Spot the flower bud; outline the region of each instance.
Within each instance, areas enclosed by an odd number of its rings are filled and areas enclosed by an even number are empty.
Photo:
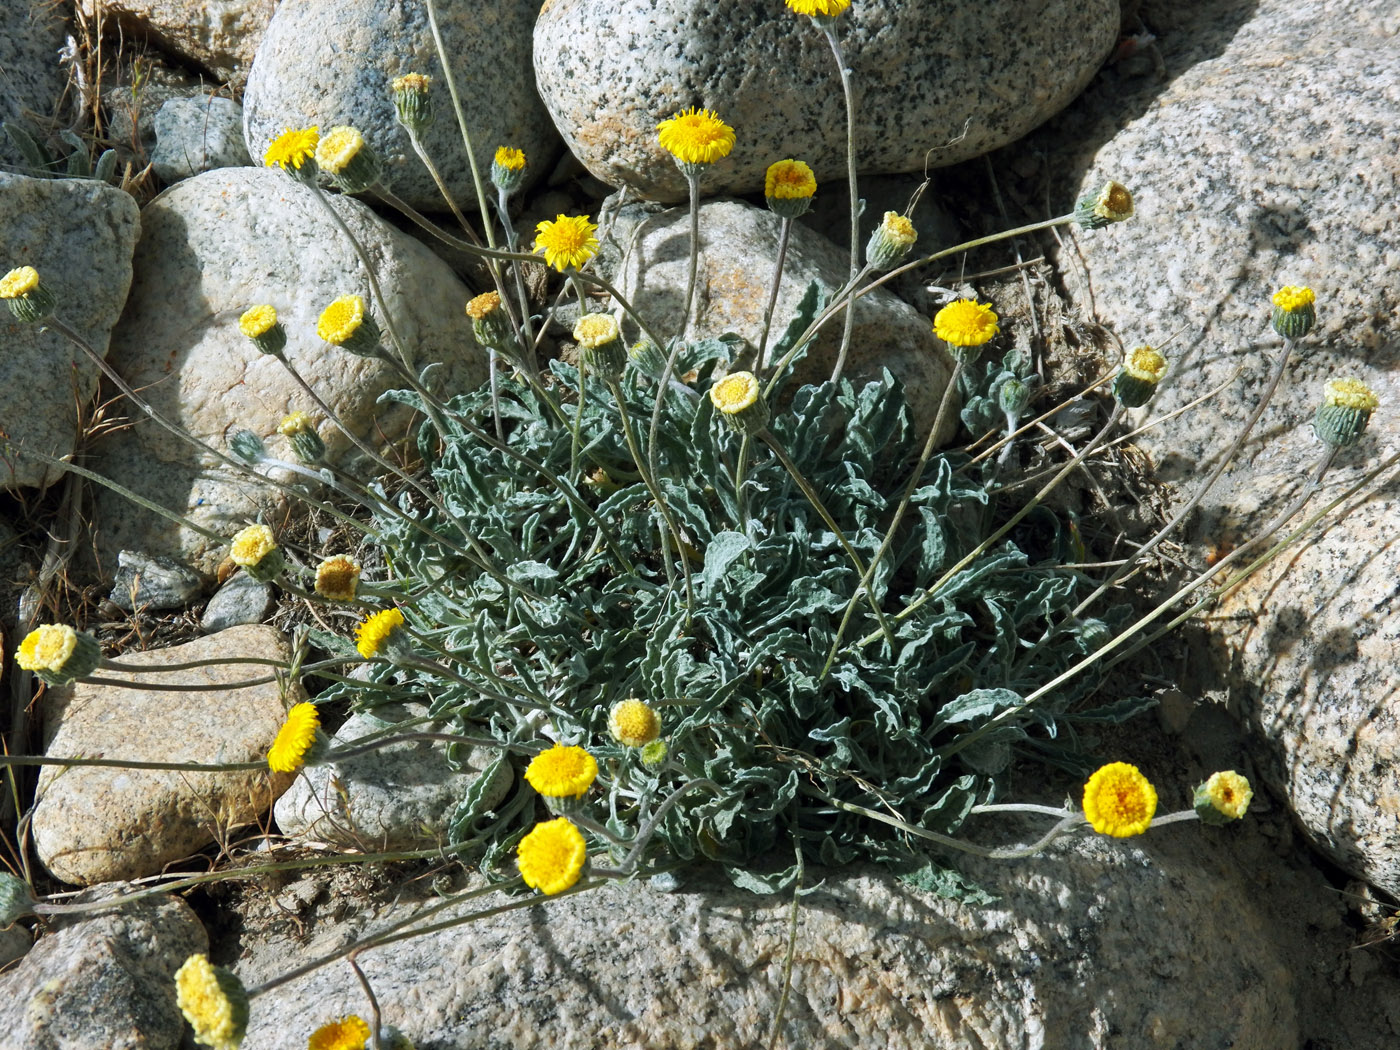
[[[31,671],[49,686],[63,686],[90,675],[101,663],[101,653],[99,643],[89,634],[78,632],[71,626],[58,624],[47,624],[32,630],[21,642],[15,654],[15,661],[21,669]]]
[[[616,381],[621,375],[627,362],[627,353],[621,341],[619,327],[615,318],[609,314],[594,313],[581,316],[574,329],[573,335],[578,344],[582,362],[588,371],[608,382]]]
[[[269,304],[260,304],[250,308],[241,315],[239,321],[240,331],[253,342],[259,352],[273,356],[280,356],[286,344],[286,332],[279,320],[276,309]]]
[[[1298,286],[1284,286],[1274,293],[1272,300],[1273,307],[1271,322],[1274,329],[1279,335],[1287,339],[1297,339],[1306,335],[1316,324],[1315,294],[1311,288]]]
[[[894,211],[889,211],[884,214],[882,222],[873,232],[866,248],[867,262],[872,270],[881,271],[891,268],[907,254],[917,239],[917,233],[911,221],[906,217]]]
[[[513,357],[516,349],[514,332],[498,292],[490,291],[475,297],[467,303],[465,310],[472,323],[472,329],[478,343],[504,356]]]
[[[0,872],[0,931],[11,926],[22,917],[34,914],[33,906],[36,902],[27,884],[21,879],[8,873]]]
[[[318,464],[324,457],[326,449],[310,417],[304,412],[297,411],[285,416],[278,426],[277,431],[288,439],[295,453],[305,464]]]
[[[1131,192],[1118,182],[1109,179],[1097,194],[1086,196],[1079,201],[1075,213],[1075,221],[1084,229],[1100,229],[1110,224],[1131,218],[1134,213],[1134,204]]]
[[[810,208],[816,188],[816,181],[811,168],[805,162],[790,159],[779,161],[768,167],[765,177],[765,196],[768,207],[776,214],[785,219],[795,219],[806,213]]]
[[[1243,817],[1254,795],[1248,779],[1231,770],[1216,773],[1195,788],[1193,796],[1193,808],[1202,822],[1209,825],[1222,826]]]
[[[380,349],[380,331],[373,317],[366,308],[363,299],[357,295],[348,295],[334,301],[321,313],[317,326],[317,335],[325,341],[360,356],[378,357]]]
[[[1141,346],[1131,351],[1122,365],[1114,383],[1113,394],[1120,404],[1127,408],[1138,408],[1147,403],[1154,394],[1158,384],[1166,372],[1167,362],[1162,354],[1150,346]]]
[[[431,123],[434,113],[430,92],[432,77],[416,73],[410,73],[393,79],[391,84],[398,121],[412,134],[417,135]]]
[[[357,128],[337,125],[319,140],[314,157],[321,170],[328,174],[337,188],[347,194],[361,193],[379,181],[382,169],[378,156]]]
[[[1367,427],[1370,417],[1380,402],[1372,390],[1355,378],[1330,379],[1324,386],[1324,401],[1317,409],[1314,419],[1314,429],[1320,440],[1335,448],[1349,447],[1357,443]]]
[[[249,466],[255,466],[267,458],[264,443],[260,437],[248,429],[241,429],[234,432],[229,439],[230,450],[234,456]]]
[[[34,323],[49,317],[53,312],[56,302],[55,298],[43,284],[37,271],[32,266],[24,266],[9,271],[0,281],[0,299],[6,300],[12,314],[22,323]]]
[[[491,171],[491,181],[496,188],[508,196],[518,191],[524,181],[527,162],[523,150],[502,146],[495,151]]]
[[[1004,381],[997,390],[998,405],[1003,414],[1012,419],[1019,419],[1029,404],[1034,394],[1034,386],[1023,381],[1015,376]]]

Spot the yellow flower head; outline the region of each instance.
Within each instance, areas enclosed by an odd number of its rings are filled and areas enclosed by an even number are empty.
[[[950,345],[961,347],[981,346],[999,334],[998,317],[989,304],[979,304],[974,300],[960,299],[948,304],[938,311],[934,320],[934,333]]]
[[[265,167],[279,166],[285,170],[299,171],[305,162],[315,155],[319,139],[319,126],[314,126],[299,130],[288,128],[269,145],[264,157]]]
[[[1315,293],[1311,288],[1302,286],[1283,286],[1274,293],[1271,300],[1273,305],[1289,314],[1313,305],[1316,299]]]
[[[1123,221],[1134,216],[1134,202],[1131,192],[1123,185],[1110,179],[1102,188],[1095,200],[1093,212],[1096,216],[1109,222]]]
[[[1253,792],[1248,779],[1231,770],[1214,773],[1197,791],[1198,796],[1203,796],[1213,810],[1229,820],[1239,819],[1244,816],[1253,797]]]
[[[287,438],[314,428],[313,420],[305,411],[295,411],[283,417],[277,427],[277,432]]]
[[[363,1050],[371,1032],[368,1024],[356,1015],[349,1015],[337,1021],[331,1022],[316,1029],[308,1039],[308,1050]]]
[[[425,94],[429,91],[433,78],[429,75],[414,73],[409,73],[395,78],[391,82],[391,90],[395,93],[405,92],[420,94]]]
[[[1167,362],[1164,356],[1151,346],[1141,346],[1132,350],[1128,355],[1123,365],[1123,371],[1136,379],[1155,384],[1161,380],[1167,370]]]
[[[1146,832],[1157,806],[1157,794],[1152,785],[1135,766],[1120,761],[1103,766],[1091,775],[1085,787],[1083,802],[1084,815],[1096,832],[1116,837],[1126,837]]]
[[[479,295],[470,300],[466,306],[466,313],[468,317],[475,321],[485,320],[490,314],[501,308],[502,302],[499,293],[491,291]]]
[[[683,165],[705,165],[727,156],[735,143],[734,129],[727,125],[713,112],[692,107],[660,122],[657,127],[660,145],[669,152]]]
[[[0,281],[0,299],[15,299],[29,294],[39,287],[40,278],[36,269],[31,266],[24,266],[9,271]]]
[[[15,659],[21,668],[28,671],[61,671],[77,648],[78,634],[72,626],[58,624],[42,625],[31,631],[18,646]]]
[[[851,0],[786,0],[787,7],[799,15],[833,17],[839,16],[849,8]]]
[[[332,128],[319,142],[315,151],[315,158],[320,168],[332,175],[338,174],[344,170],[365,147],[365,140],[359,130],[350,126],[338,126]]]
[[[760,394],[760,383],[752,372],[742,371],[729,374],[710,388],[709,395],[715,409],[724,415],[733,415],[743,412],[758,401]]]
[[[287,773],[294,772],[302,766],[306,756],[315,741],[319,718],[316,706],[308,701],[293,705],[287,717],[267,755],[267,761],[270,771]]]
[[[517,859],[520,873],[526,884],[547,895],[554,895],[570,888],[578,881],[587,857],[586,844],[577,827],[565,816],[539,823],[517,844]]]
[[[254,524],[243,529],[233,538],[229,557],[235,564],[243,567],[254,566],[261,562],[265,557],[277,549],[274,534],[268,526],[261,524]]]
[[[620,332],[616,319],[612,315],[596,313],[580,316],[572,335],[582,350],[594,349],[618,340]]]
[[[398,609],[386,609],[372,615],[356,628],[356,647],[361,656],[367,660],[378,654],[395,630],[402,628],[405,622],[403,615]]]
[[[243,335],[251,339],[257,338],[264,335],[277,324],[278,318],[276,309],[272,305],[262,304],[250,308],[241,315],[239,321],[239,328]]]
[[[566,216],[560,213],[554,221],[544,220],[537,224],[537,234],[534,251],[544,253],[546,264],[561,272],[582,267],[598,251],[599,243],[593,235],[598,227],[589,221],[587,216]]]
[[[177,1004],[193,1029],[196,1042],[217,1050],[237,1050],[245,1031],[248,1017],[248,1004],[246,994],[237,978],[226,969],[213,966],[204,954],[190,955],[175,975]]]
[[[625,746],[637,748],[643,747],[659,737],[660,729],[660,720],[656,711],[649,705],[638,699],[626,699],[613,705],[610,711],[608,723],[610,732],[617,741]]]
[[[1370,414],[1379,406],[1379,400],[1376,394],[1362,382],[1353,378],[1330,379],[1324,386],[1324,404],[1331,406],[1336,406]]]
[[[524,777],[539,794],[552,798],[577,798],[585,794],[597,776],[598,768],[596,760],[584,748],[556,743],[553,747],[535,756],[529,764]]]
[[[526,165],[526,157],[522,150],[504,146],[499,146],[494,155],[494,163],[508,171],[516,172],[522,170]]]
[[[362,570],[360,563],[345,555],[335,555],[322,561],[317,568],[315,578],[315,592],[322,597],[334,601],[350,601],[354,600]]]
[[[365,307],[363,299],[358,295],[348,295],[335,300],[323,310],[318,321],[316,330],[319,337],[330,344],[341,345],[352,338],[365,320]]]
[[[895,211],[887,211],[882,217],[881,230],[886,238],[892,243],[906,248],[914,243],[917,238],[917,232],[911,220],[907,217]]]
[[[765,176],[765,197],[777,199],[790,199],[809,198],[814,195],[817,186],[813,170],[804,162],[790,159],[785,159],[770,165]]]

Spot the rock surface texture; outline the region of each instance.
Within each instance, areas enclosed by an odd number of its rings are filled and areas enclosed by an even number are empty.
[[[279,0],[99,0],[80,0],[90,19],[100,16],[134,38],[148,40],[160,51],[175,54],[188,63],[202,67],[219,80],[241,82],[246,79],[256,51]]]
[[[68,76],[59,60],[68,24],[61,6],[41,4],[0,4],[0,89],[0,122],[18,121],[34,136],[41,131],[27,119],[26,110],[43,118],[62,117],[57,108]],[[0,133],[0,165],[24,173],[25,157],[12,144],[7,135]]]
[[[190,954],[208,951],[208,937],[192,910],[180,899],[164,896],[140,901],[110,912],[53,918],[51,931],[34,946],[15,970],[0,976],[0,1045],[12,1050],[175,1050],[182,1045],[184,1022],[176,1002],[174,974]]]
[[[132,254],[141,230],[138,207],[129,195],[97,181],[36,179],[0,172],[0,275],[20,266],[33,266],[57,299],[56,313],[100,355],[106,356],[110,333],[119,316],[132,280]],[[25,447],[56,458],[71,457],[77,441],[80,406],[86,406],[97,389],[99,366],[58,331],[20,323],[5,306],[0,306],[0,424],[15,450],[0,457],[0,488],[48,486],[64,475],[62,469],[22,455]]]
[[[354,470],[359,453],[277,359],[260,353],[238,327],[239,318],[252,304],[272,304],[287,332],[286,358],[348,429],[377,448],[401,439],[412,415],[406,407],[376,404],[381,392],[408,384],[387,362],[356,355],[324,342],[315,333],[320,312],[335,299],[360,294],[385,331],[383,345],[392,347],[385,319],[350,243],[307,189],[278,170],[247,168],[210,171],[175,185],[146,207],[133,290],[113,345],[112,364],[164,416],[226,455],[231,432],[248,428],[266,441],[269,455],[288,461],[296,458],[276,428],[285,415],[298,410],[309,413],[326,445],[329,462]],[[332,203],[372,259],[395,326],[407,345],[423,354],[417,366],[445,362],[432,381],[473,387],[485,376],[485,356],[476,351],[463,305],[470,296],[445,265],[419,243],[391,228],[358,202],[332,194]],[[162,505],[230,537],[264,508],[273,522],[284,497],[261,481],[218,462],[149,421],[99,443],[100,471]],[[203,571],[211,571],[224,555],[225,545],[142,510],[123,497],[102,493],[98,547],[109,567],[117,550],[134,549],[186,558]]]
[[[778,3],[752,4],[731,0],[701,6],[679,0],[551,0],[542,7],[535,29],[534,60],[540,93],[569,148],[598,179],[654,199],[680,201],[687,193],[685,180],[657,140],[656,123],[692,106],[715,110],[736,132],[734,152],[705,171],[704,194],[761,192],[767,165],[789,156],[809,162],[820,180],[845,181],[847,120],[843,92],[832,51],[820,29]],[[1110,0],[999,0],[974,6],[878,0],[852,5],[835,24],[857,90],[855,157],[861,173],[913,172],[962,161],[1015,140],[1062,108],[1083,88],[1108,53],[1118,29],[1118,5]]]
[[[183,692],[78,683],[50,694],[62,708],[50,713],[48,755],[55,757],[100,757],[151,762],[236,763],[261,761],[283,722],[286,708],[276,683],[239,687],[240,680],[265,677],[263,666],[222,662],[230,658],[253,656],[286,661],[291,653],[285,639],[270,627],[243,626],[173,648],[124,656],[122,663],[154,669],[197,660],[212,661],[202,668],[162,673],[103,670],[102,677],[133,683],[227,686],[221,689]],[[211,773],[107,767],[45,768],[38,785],[32,833],[39,858],[56,877],[80,885],[145,876],[226,836],[231,828],[252,822],[286,786],[290,778],[265,770]]]
[[[241,107],[229,99],[201,95],[191,98],[171,99],[161,106],[154,123],[158,141],[150,158],[155,172],[167,185],[207,170],[224,167],[249,166],[252,162],[243,139]]]
[[[256,159],[286,127],[354,125],[386,162],[387,180],[400,197],[421,210],[445,212],[444,199],[397,121],[390,84],[394,77],[413,72],[431,75],[436,118],[423,135],[424,145],[460,207],[476,210],[477,197],[447,85],[439,63],[424,4],[387,4],[371,0],[282,0],[259,48],[244,98],[246,141]],[[531,0],[506,0],[492,5],[437,4],[440,30],[467,120],[478,165],[485,181],[497,146],[522,149],[528,158],[528,182],[549,171],[558,140],[537,94],[530,65],[530,32],[539,6]]]

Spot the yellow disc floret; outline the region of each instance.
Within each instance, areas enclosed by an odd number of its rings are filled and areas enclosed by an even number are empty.
[[[364,299],[357,295],[348,295],[335,300],[323,310],[318,321],[316,330],[319,337],[325,341],[334,345],[341,345],[351,338],[360,327],[365,317]]]
[[[249,338],[256,338],[264,335],[276,325],[278,320],[277,311],[272,305],[260,304],[250,308],[241,315],[239,321],[239,327],[242,334]]]
[[[303,765],[307,754],[315,741],[319,718],[316,706],[308,701],[293,706],[267,755],[268,768],[275,772],[293,773]]]
[[[610,732],[617,741],[625,746],[639,748],[658,738],[660,731],[660,720],[656,711],[649,705],[638,699],[627,699],[617,703],[611,708],[608,722]]]
[[[349,126],[338,126],[333,128],[320,141],[315,150],[315,158],[320,168],[332,175],[340,173],[363,149],[366,143],[359,129]]]
[[[354,600],[362,570],[361,564],[347,555],[335,555],[322,561],[317,568],[315,578],[315,592],[322,597],[334,601],[350,601]]]
[[[246,996],[236,978],[229,971],[213,966],[204,954],[190,955],[175,975],[177,1004],[193,1029],[196,1042],[217,1050],[237,1050],[246,1029],[248,1009]]]
[[[599,243],[593,235],[598,227],[589,221],[588,216],[566,216],[560,213],[554,221],[544,220],[537,224],[537,234],[534,251],[545,255],[546,264],[561,272],[582,267],[598,250]]]
[[[1152,785],[1135,766],[1121,761],[1103,766],[1091,775],[1085,787],[1083,802],[1084,815],[1095,831],[1114,837],[1126,837],[1143,833],[1149,826],[1157,805],[1157,794]]]
[[[1316,299],[1315,293],[1311,288],[1303,286],[1283,286],[1274,293],[1271,300],[1273,305],[1286,312],[1292,313],[1313,305]]]
[[[261,524],[254,524],[243,529],[233,538],[229,556],[234,563],[243,567],[253,566],[259,563],[277,547],[273,532],[268,526]]]
[[[760,392],[760,383],[752,372],[742,371],[730,374],[710,388],[709,395],[714,408],[725,415],[733,415],[744,411],[757,402]]]
[[[807,164],[801,161],[787,159],[770,164],[765,176],[765,197],[777,199],[786,199],[809,198],[815,193],[817,186],[813,171]]]
[[[570,888],[578,881],[587,857],[586,843],[577,827],[565,816],[537,824],[520,842],[517,848],[517,860],[521,875],[526,884],[547,895],[554,895]]]
[[[726,124],[711,110],[692,107],[660,122],[657,126],[659,144],[683,164],[696,165],[710,164],[728,155],[735,142],[735,130]]]
[[[504,146],[499,146],[494,155],[494,162],[507,171],[521,171],[526,165],[526,158],[523,150]]]
[[[847,10],[850,5],[850,0],[786,0],[787,7],[799,15],[834,17],[838,16]]]
[[[576,323],[573,333],[574,338],[582,349],[593,349],[617,340],[620,332],[616,319],[610,314],[584,314]]]
[[[948,304],[938,311],[934,320],[934,332],[938,337],[951,345],[960,347],[981,346],[999,334],[998,317],[989,304],[979,304],[974,300],[960,299]]]
[[[1218,813],[1232,820],[1240,819],[1244,816],[1253,797],[1253,791],[1248,779],[1232,770],[1215,773],[1204,783],[1203,790],[1211,805]]]
[[[553,747],[535,756],[526,769],[525,778],[539,794],[553,798],[577,798],[585,794],[597,776],[598,768],[596,760],[584,748],[556,743]]]
[[[398,609],[386,609],[372,615],[356,628],[356,647],[361,656],[367,660],[376,656],[394,631],[402,628],[405,622],[403,615]]]
[[[1324,402],[1328,405],[1346,408],[1365,413],[1373,412],[1379,405],[1379,400],[1376,394],[1362,382],[1354,377],[1328,380],[1324,386]]]
[[[17,649],[15,659],[21,669],[29,671],[42,671],[61,672],[73,654],[78,644],[78,634],[72,626],[58,624],[47,624],[32,630],[22,641]]]
[[[1141,346],[1132,350],[1123,364],[1123,371],[1137,379],[1152,383],[1160,382],[1167,368],[1167,361],[1161,353],[1151,346]]]
[[[363,1050],[371,1032],[368,1024],[357,1015],[349,1015],[337,1021],[331,1022],[316,1029],[308,1039],[308,1050]]]
[[[24,266],[9,271],[0,281],[0,299],[14,299],[30,294],[40,285],[40,278],[36,269],[31,266]]]

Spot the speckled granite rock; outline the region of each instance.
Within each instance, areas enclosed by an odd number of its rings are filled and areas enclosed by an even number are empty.
[[[445,840],[448,824],[453,812],[494,755],[476,748],[466,758],[468,770],[456,773],[449,767],[440,744],[419,741],[392,745],[346,761],[306,768],[274,807],[274,816],[281,831],[290,837],[371,851],[417,848]],[[353,747],[354,742],[392,729],[394,722],[427,714],[422,704],[355,714],[333,736],[334,748]],[[508,793],[513,777],[507,766],[487,797],[486,808],[492,808]],[[428,725],[418,725],[418,731],[439,731]]]
[[[146,207],[131,300],[114,336],[111,361],[128,382],[143,390],[159,412],[222,451],[233,430],[247,427],[265,439],[269,454],[286,460],[295,458],[275,429],[287,412],[305,410],[314,418],[332,461],[365,477],[356,451],[276,359],[260,354],[237,326],[242,311],[259,302],[274,305],[287,332],[286,356],[348,428],[379,446],[402,438],[411,416],[406,408],[375,403],[382,391],[407,385],[389,365],[325,344],[314,332],[319,313],[335,298],[356,292],[371,302],[368,282],[349,243],[306,188],[277,170],[229,167],[177,183]],[[333,205],[368,251],[398,330],[423,365],[438,359],[449,367],[434,370],[433,383],[475,386],[485,375],[485,357],[476,351],[463,305],[469,295],[448,268],[418,242],[394,230],[357,201],[332,194]],[[148,421],[97,443],[96,469],[166,507],[231,537],[262,509],[276,522],[283,497],[255,478],[236,473]],[[103,490],[98,496],[98,546],[109,572],[115,550],[128,548],[180,557],[207,573],[217,566],[227,546],[138,508],[123,497]],[[385,328],[378,303],[374,313]]]
[[[176,897],[159,896],[88,916],[55,917],[51,932],[39,941],[15,970],[0,976],[0,1044],[8,1050],[176,1050],[181,1044],[184,1022],[176,1002],[174,974],[190,954],[208,951],[208,937],[191,908]]]
[[[736,333],[757,347],[776,262],[780,220],[770,212],[735,200],[702,204],[700,219],[701,244],[690,338]],[[917,426],[926,433],[951,372],[951,363],[933,335],[930,321],[889,293],[878,290],[859,299],[846,375],[856,378],[877,378],[885,367],[902,381]],[[674,329],[683,306],[689,263],[689,210],[658,210],[654,205],[628,206],[614,228],[615,242],[627,250],[624,258],[614,251],[600,257],[602,269],[615,271],[614,281],[639,314],[658,326],[662,339]],[[802,225],[793,224],[768,348],[782,335],[810,282],[815,281],[830,295],[844,285],[848,274],[848,255]],[[830,376],[842,340],[842,324],[827,324],[795,371],[800,382],[821,382]]]
[[[540,92],[568,146],[593,174],[611,185],[630,187],[645,197],[673,201],[685,198],[686,182],[657,140],[656,122],[692,105],[713,109],[737,131],[734,153],[705,172],[704,194],[760,192],[767,165],[786,156],[805,159],[821,180],[846,180],[846,112],[835,60],[823,33],[779,3],[751,4],[732,0],[700,6],[680,0],[552,0],[543,6],[535,29],[534,58]],[[836,25],[857,94],[856,155],[862,172],[912,172],[971,158],[1016,139],[1060,109],[1082,89],[1107,54],[1118,30],[1118,5],[1110,0],[1050,0],[969,4],[876,1],[854,4]]]
[[[172,53],[190,64],[201,66],[220,80],[240,82],[245,79],[265,30],[279,0],[100,0],[80,0],[87,14],[93,18],[98,7],[109,23],[116,22],[130,38],[151,41],[159,50]]]
[[[1190,860],[1163,868],[1131,844],[1092,839],[1033,860],[978,869],[977,877],[1002,899],[992,906],[975,906],[926,895],[881,874],[808,872],[814,885],[799,913],[792,983],[781,1032],[786,1045],[824,1050],[851,1047],[1107,1048],[1128,1032],[1135,1048],[1230,1047],[1259,1050],[1298,1045],[1293,981],[1273,951],[1268,928],[1243,893],[1219,885]],[[707,875],[676,893],[660,894],[643,882],[605,887],[367,952],[359,957],[385,1016],[421,1046],[501,1048],[537,1045],[543,1034],[559,1050],[762,1047],[778,1006],[787,946],[791,896],[756,897]],[[244,1050],[285,1047],[304,1029],[308,1001],[326,1018],[364,1009],[363,993],[349,969],[332,965],[257,999]],[[236,968],[245,981],[260,981],[346,942],[344,926],[297,948],[279,938],[251,941]],[[409,914],[402,904],[354,923],[360,930],[380,928]],[[490,896],[472,903],[486,909],[503,901]]]
[[[154,172],[167,184],[216,168],[246,166],[252,163],[243,140],[242,107],[228,98],[201,95],[196,97],[172,99],[162,105],[154,120],[157,142],[151,156]]]
[[[286,660],[290,652],[286,640],[270,627],[246,625],[169,649],[125,655],[124,664],[155,668],[197,660],[214,661],[203,668],[149,675],[156,684],[227,685],[226,689],[185,693],[79,683],[50,693],[48,756],[90,756],[161,762],[237,763],[262,760],[284,720],[286,710],[276,682],[238,688],[236,682],[270,676],[264,666],[218,662],[228,658],[250,656]],[[225,836],[231,827],[252,822],[289,783],[290,777],[261,770],[213,773],[97,767],[45,768],[39,779],[32,829],[39,860],[57,877],[77,885],[147,876]],[[142,672],[103,670],[100,676],[135,683],[146,680]]]
[[[423,4],[387,4],[374,0],[282,0],[258,51],[244,98],[246,141],[256,159],[285,127],[355,125],[383,158],[393,191],[418,209],[445,212],[443,199],[395,117],[390,81],[410,71],[432,75],[436,119],[422,138],[459,206],[475,211],[478,199]],[[531,0],[507,0],[493,5],[438,4],[438,18],[483,179],[487,179],[492,155],[501,144],[523,149],[528,159],[527,184],[547,173],[558,148],[557,137],[536,92],[530,64],[530,33],[539,5]]]
[[[132,253],[141,229],[138,207],[128,194],[96,181],[36,179],[0,172],[0,275],[18,266],[34,266],[58,300],[58,314],[99,353],[104,355],[132,281]],[[0,456],[0,488],[47,486],[62,476],[62,469],[22,456],[24,445],[59,459],[73,454],[77,434],[79,406],[87,403],[96,391],[99,369],[88,357],[59,333],[16,321],[8,308],[0,307],[0,419],[16,453]]]
[[[0,122],[18,121],[34,135],[41,130],[31,125],[25,116],[25,110],[46,117],[68,117],[55,111],[68,77],[58,58],[64,44],[68,21],[61,6],[38,4],[2,4],[0,8],[0,89]],[[0,131],[0,165],[24,172],[24,157]],[[0,243],[8,243],[7,236]]]

